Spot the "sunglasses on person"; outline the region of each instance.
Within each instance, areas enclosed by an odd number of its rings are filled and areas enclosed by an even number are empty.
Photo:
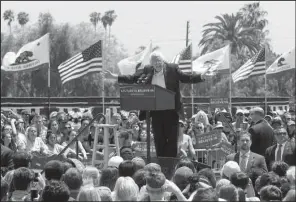
[[[243,116],[243,114],[242,113],[238,113],[237,116]]]
[[[283,135],[284,136],[288,134],[285,132],[277,132],[279,133],[275,133],[275,135],[280,136],[278,135]]]

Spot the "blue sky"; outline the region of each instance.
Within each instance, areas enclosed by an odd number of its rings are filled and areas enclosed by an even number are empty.
[[[209,1],[207,2],[203,1],[189,2],[183,1],[175,2],[147,1],[143,2],[89,1],[78,1],[72,2],[54,1],[50,2],[32,1],[1,1],[1,16],[3,16],[3,12],[8,9],[12,9],[16,13],[22,11],[29,12],[31,23],[36,22],[40,12],[50,12],[57,23],[68,22],[72,24],[76,24],[82,22],[89,22],[89,14],[94,11],[103,13],[108,10],[114,9],[118,16],[112,27],[112,32],[127,49],[129,54],[133,54],[140,45],[147,45],[151,39],[155,45],[160,45],[162,51],[169,61],[185,46],[186,21],[190,20],[190,38],[196,46],[194,46],[194,52],[198,51],[198,43],[201,37],[202,26],[207,23],[215,21],[214,17],[221,14],[237,12],[243,5],[252,1],[220,2]],[[261,1],[262,8],[268,12],[267,18],[269,21],[267,28],[270,32],[268,37],[272,40],[271,44],[275,52],[280,54],[290,49],[295,46],[295,1]],[[7,25],[1,17],[1,31],[8,31]]]

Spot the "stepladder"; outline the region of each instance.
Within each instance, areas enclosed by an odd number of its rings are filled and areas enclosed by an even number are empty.
[[[111,128],[115,129],[117,126],[118,125],[108,124],[96,124],[95,127],[95,134],[93,147],[92,162],[92,166],[97,166],[98,164],[100,168],[106,168],[107,166],[110,155],[111,152],[115,150],[117,156],[120,152],[118,137],[116,132],[114,132],[114,140],[115,144],[110,144],[109,137],[110,139],[110,134],[109,129]],[[103,128],[103,143],[102,145],[98,144],[98,139],[99,135],[101,135],[99,131],[100,131],[101,128]],[[102,149],[103,151],[103,158],[97,159],[97,157],[99,149]]]

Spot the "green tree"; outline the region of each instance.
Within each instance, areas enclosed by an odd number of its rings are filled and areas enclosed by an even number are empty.
[[[108,10],[110,11],[106,11],[104,15],[104,23],[103,21],[104,28],[105,26],[104,24],[107,23],[109,30],[109,44],[110,42],[111,32],[111,28],[114,22],[117,17],[117,15],[116,15],[114,10]]]
[[[100,16],[101,14],[97,12],[92,12],[90,15],[90,21],[93,25],[96,33],[96,30],[98,23],[101,19]]]
[[[11,28],[11,24],[14,20],[14,13],[13,11],[9,9],[10,10],[6,10],[3,14],[3,17],[4,21],[7,21],[7,25],[8,25],[10,30],[10,34],[12,33]]]
[[[239,15],[241,16],[241,20],[242,26],[247,28],[249,27],[253,27],[260,30],[260,32],[257,32],[256,35],[255,40],[256,38],[256,43],[261,44],[266,43],[264,44],[269,45],[270,39],[266,38],[269,33],[269,31],[267,30],[263,30],[265,29],[267,24],[268,24],[268,19],[267,21],[266,17],[268,14],[268,12],[264,10],[260,7],[260,2],[253,2],[255,3],[245,4],[239,11]]]
[[[219,39],[223,41],[228,41],[231,45],[231,50],[232,54],[239,54],[240,50],[246,47],[250,53],[254,53],[259,50],[259,45],[254,42],[254,38],[258,29],[252,27],[248,28],[244,28],[241,23],[241,16],[238,14],[223,14],[222,16],[218,16],[214,17],[220,22],[213,23],[209,23],[203,26],[204,28],[202,38],[200,42],[199,41],[199,46],[203,46],[202,48],[201,55],[207,53],[210,45],[212,44],[214,40]]]
[[[17,17],[18,21],[22,28],[24,28],[25,24],[27,24],[29,20],[29,14],[25,12],[19,12]]]

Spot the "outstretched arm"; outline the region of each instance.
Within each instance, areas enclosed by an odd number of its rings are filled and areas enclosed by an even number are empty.
[[[189,73],[185,73],[181,71],[179,67],[176,67],[176,72],[180,81],[183,83],[196,83],[204,81],[204,80],[201,75],[202,74]]]
[[[136,83],[138,79],[141,75],[143,73],[143,69],[142,71],[137,71],[135,74],[131,75],[126,75],[120,76],[116,74],[112,73],[108,70],[103,70],[102,74],[104,74],[105,78],[106,78],[110,79],[115,80],[119,83],[124,83],[131,84]]]
[[[206,77],[211,77],[211,75],[207,74],[210,69],[210,67],[201,74],[191,73],[190,74],[182,72],[178,66],[176,66],[176,72],[178,76],[180,81],[183,83],[196,83],[205,81]]]

